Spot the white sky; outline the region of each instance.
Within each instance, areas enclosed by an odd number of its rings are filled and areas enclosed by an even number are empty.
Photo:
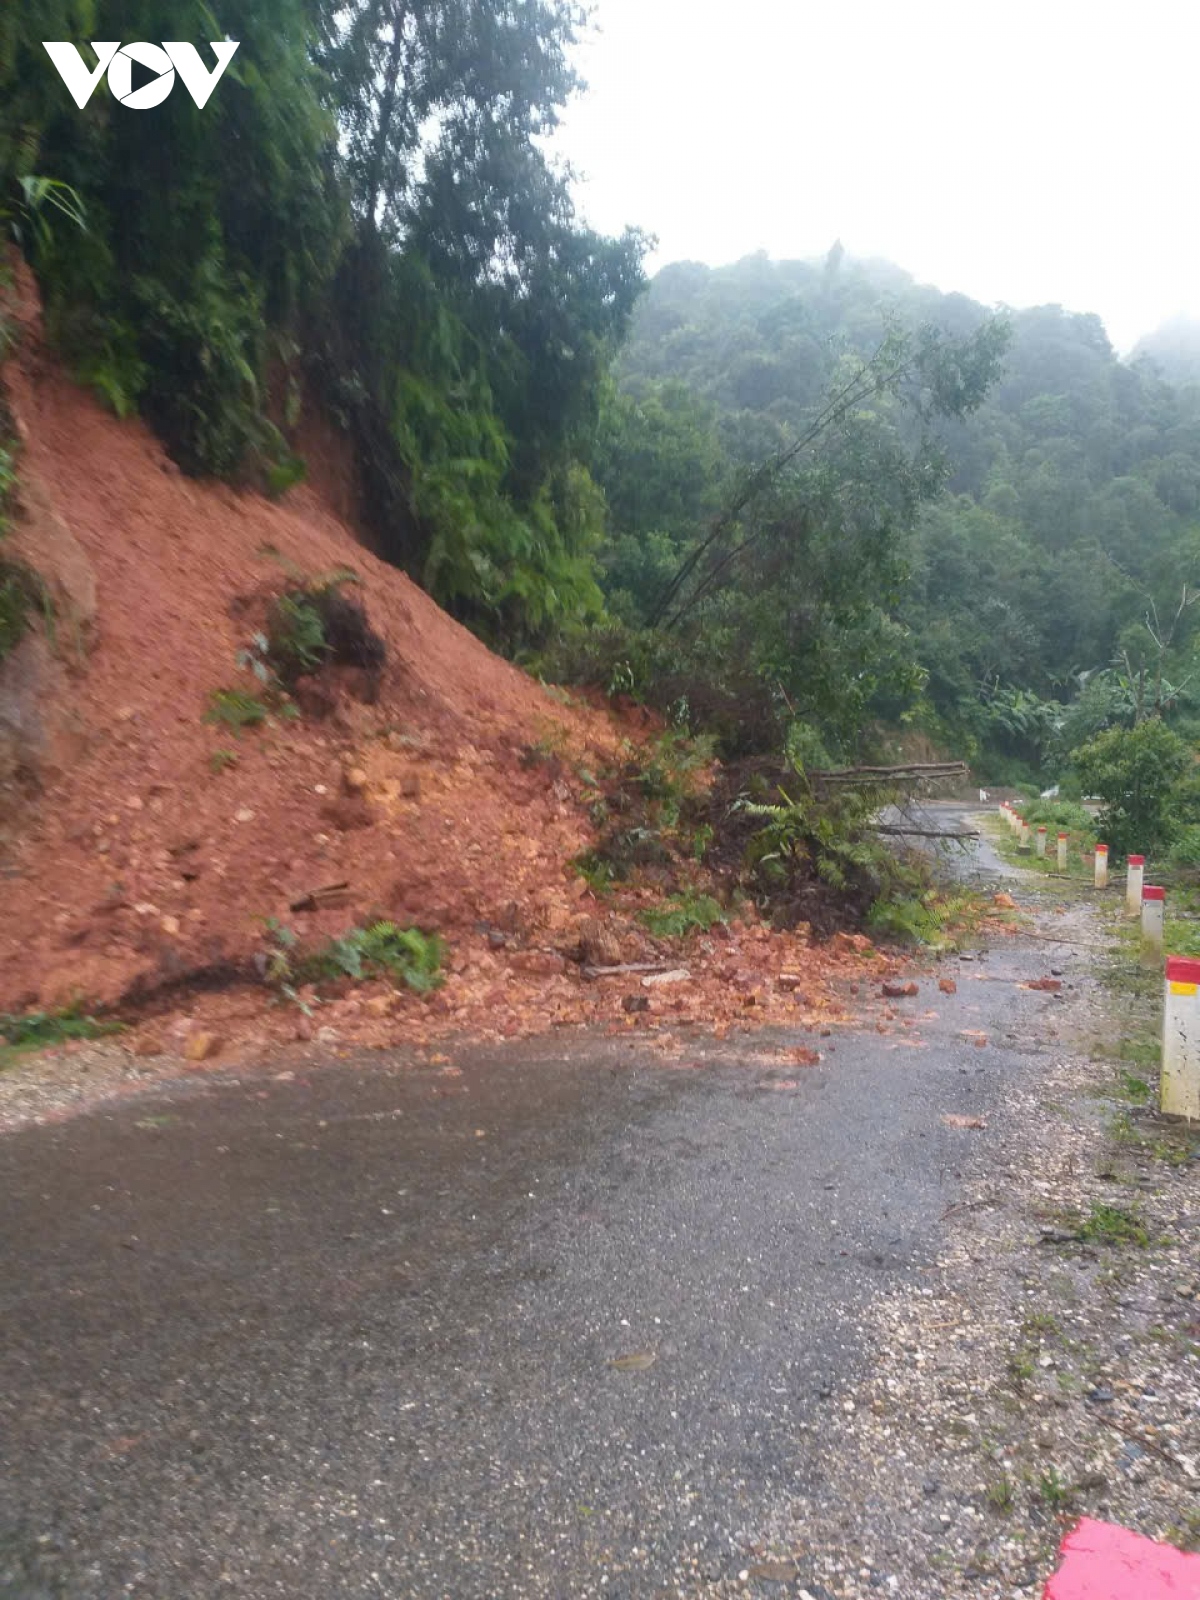
[[[582,174],[577,196],[587,221],[609,233],[634,223],[659,236],[653,267],[684,258],[720,265],[762,248],[776,258],[821,256],[839,236],[851,255],[883,255],[937,287],[1016,306],[1049,302],[1100,313],[1119,350],[1178,311],[1200,315],[1200,7],[1195,0],[1125,0],[1119,5],[1061,0],[644,0],[594,0],[596,31],[581,48],[578,64],[591,87],[568,111],[555,146]]]

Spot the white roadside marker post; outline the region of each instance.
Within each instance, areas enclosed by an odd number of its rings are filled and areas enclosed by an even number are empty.
[[[1060,832],[1057,837],[1057,866],[1059,872],[1065,873],[1067,869],[1068,835]]]
[[[1200,960],[1169,956],[1166,961],[1160,1101],[1162,1113],[1194,1120],[1200,1117],[1200,1003],[1197,998],[1200,987]]]
[[[1044,859],[1046,855],[1047,843],[1047,829],[1045,825],[1037,827],[1036,848],[1036,854],[1038,858]]]
[[[1100,843],[1095,846],[1095,889],[1106,889],[1108,884],[1108,858],[1109,850],[1107,844]]]
[[[1143,889],[1143,895],[1141,911],[1142,965],[1149,967],[1157,967],[1163,959],[1164,942],[1165,892],[1161,886],[1146,885]]]
[[[1130,854],[1127,859],[1126,900],[1127,915],[1135,916],[1141,913],[1145,860],[1144,856]]]
[[[1030,824],[1022,817],[1019,822],[1020,828],[1020,838],[1019,847],[1021,851],[1028,852],[1030,848]]]

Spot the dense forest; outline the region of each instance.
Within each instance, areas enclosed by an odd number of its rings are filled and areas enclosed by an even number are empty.
[[[993,380],[970,416],[927,418],[912,408],[894,415],[897,435],[911,448],[924,430],[931,492],[914,516],[893,522],[888,547],[871,578],[877,608],[862,652],[868,674],[857,708],[859,730],[872,720],[916,722],[952,748],[980,759],[986,775],[1027,775],[1094,732],[1161,705],[1183,712],[1198,616],[1191,603],[1200,572],[1200,389],[1169,385],[1150,356],[1118,361],[1099,319],[1049,306],[1003,313],[1007,340]],[[890,263],[849,261],[836,246],[825,261],[774,263],[757,256],[721,271],[684,263],[661,271],[639,308],[621,363],[621,387],[610,408],[599,478],[608,496],[613,535],[605,557],[610,606],[633,623],[650,620],[659,590],[689,545],[693,523],[711,513],[741,471],[800,435],[847,362],[869,360],[895,329],[933,325],[963,339],[995,326],[991,312],[963,297],[923,288]],[[812,521],[797,591],[786,598],[776,588],[770,624],[760,611],[739,643],[742,654],[779,655],[777,628],[791,630],[784,655],[809,652],[809,630],[823,632],[812,576],[818,572],[839,605],[861,576],[853,550],[825,550],[821,517]],[[780,669],[777,680],[791,700],[805,702],[806,688]],[[820,723],[828,717],[819,700],[805,704]],[[656,440],[653,472],[638,464]]]
[[[1049,306],[1000,312],[920,285],[893,264],[849,259],[839,243],[820,261],[669,266],[645,284],[646,235],[600,236],[575,215],[569,174],[545,153],[563,105],[581,88],[571,62],[586,17],[569,0],[224,0],[53,0],[0,13],[0,211],[41,282],[49,335],[77,374],[119,415],[144,415],[185,470],[284,492],[305,473],[297,427],[310,414],[349,440],[357,466],[360,524],[378,548],[491,643],[547,676],[633,694],[734,756],[787,748],[793,766],[875,754],[898,729],[916,730],[993,781],[1042,780],[1094,736],[1167,716],[1189,734],[1200,556],[1200,388],[1193,332],[1170,325],[1122,362],[1097,317]],[[41,39],[161,39],[238,38],[238,52],[204,108],[179,91],[154,111],[154,133],[101,88],[80,111],[49,64]]]
[[[641,237],[602,238],[577,223],[565,176],[546,160],[542,143],[577,83],[569,58],[581,16],[566,0],[264,0],[53,0],[0,11],[0,201],[43,286],[49,332],[80,375],[119,413],[143,413],[187,471],[253,480],[280,492],[304,470],[289,442],[303,407],[318,409],[354,441],[361,481],[362,516],[385,552],[464,618],[506,643],[600,608],[591,555],[602,529],[601,498],[587,470],[599,388],[643,283]],[[42,39],[78,41],[90,67],[90,39],[228,38],[241,44],[203,110],[179,87],[153,112],[128,112],[101,86],[79,111],[43,50]]]

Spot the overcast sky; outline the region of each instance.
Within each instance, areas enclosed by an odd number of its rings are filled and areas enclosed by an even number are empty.
[[[938,288],[1016,306],[1052,301],[1101,314],[1119,350],[1178,311],[1200,315],[1200,11],[1195,0],[1079,4],[1072,0],[697,0],[593,0],[598,30],[580,50],[579,66],[591,87],[569,111],[556,146],[581,172],[580,205],[590,223],[610,233],[635,223],[660,239],[652,266],[683,258],[722,265],[760,248],[779,258],[822,255],[838,236],[852,255],[882,254]]]

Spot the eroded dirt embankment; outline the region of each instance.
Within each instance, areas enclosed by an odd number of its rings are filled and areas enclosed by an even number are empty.
[[[490,652],[402,574],[377,560],[312,488],[296,487],[281,501],[183,477],[141,423],[117,420],[77,386],[42,342],[37,296],[21,271],[7,311],[20,336],[1,378],[21,454],[11,549],[40,571],[54,602],[55,626],[32,633],[0,675],[0,857],[5,905],[0,927],[0,1014],[82,1000],[90,1009],[150,998],[159,1010],[128,1042],[151,1055],[204,1035],[198,1055],[269,1049],[289,1040],[422,1041],[456,1030],[497,1038],[579,1021],[652,1029],[696,1022],[720,1029],[775,1021],[820,1026],[845,1014],[844,985],[886,973],[889,964],[861,940],[770,934],[751,917],[685,947],[652,938],[638,915],[671,888],[653,880],[600,900],[570,863],[597,841],[594,807],[607,778],[638,758],[646,724],[554,694]],[[240,660],[272,595],[297,577],[311,581],[349,567],[359,577],[352,589],[386,647],[386,665],[368,694],[353,672],[330,671],[297,702],[303,715],[237,731],[210,716],[214,691],[258,687]],[[381,917],[443,935],[449,981],[425,998],[367,982],[342,984],[320,1004],[284,1004],[260,982],[272,921],[309,947]],[[589,985],[579,971],[583,961],[685,964],[689,979],[652,992],[637,974]]]

